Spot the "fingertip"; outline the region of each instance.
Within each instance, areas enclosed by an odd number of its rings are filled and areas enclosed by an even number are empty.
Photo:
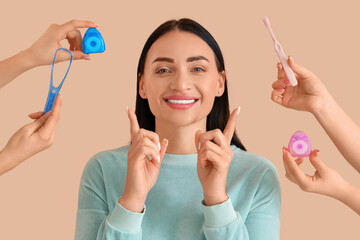
[[[163,141],[165,144],[164,148],[166,149],[168,146],[169,141],[167,139],[163,139]]]
[[[236,110],[236,115],[239,115],[241,108],[239,105]]]
[[[293,58],[291,57],[293,56],[288,56],[288,62],[293,63],[295,63]]]
[[[319,159],[319,155],[320,151],[317,149],[316,149],[312,151],[309,157],[311,161],[316,161]]]
[[[288,150],[288,148],[284,147],[283,148],[283,155],[284,157],[287,161],[292,160],[292,157]]]
[[[320,151],[321,150],[316,149],[315,152],[315,156],[317,156],[318,158]]]

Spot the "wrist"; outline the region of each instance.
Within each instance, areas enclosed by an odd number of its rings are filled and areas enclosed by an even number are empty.
[[[40,64],[35,61],[35,57],[37,53],[32,51],[31,47],[18,53],[20,57],[22,60],[22,64],[26,70],[24,71],[26,71],[35,67],[40,66]]]
[[[331,93],[325,92],[319,98],[319,99],[316,104],[312,107],[310,112],[314,115],[316,119],[323,119],[327,117],[332,114],[336,110],[338,106],[336,102],[330,94]]]
[[[348,199],[351,199],[354,192],[354,186],[348,182],[346,181],[345,181],[341,184],[341,188],[334,192],[331,197],[332,197],[344,203],[346,203]]]
[[[124,193],[118,200],[118,203],[123,207],[129,211],[136,213],[142,213],[144,208],[146,197],[145,199],[139,198],[130,197],[128,196]]]
[[[11,154],[8,153],[8,151],[6,151],[6,147],[1,151],[0,152],[0,175],[1,175],[6,172],[12,169],[16,166],[15,161],[11,158]]]
[[[220,204],[228,200],[229,196],[224,192],[223,193],[217,194],[204,194],[204,200],[205,206],[211,206]]]

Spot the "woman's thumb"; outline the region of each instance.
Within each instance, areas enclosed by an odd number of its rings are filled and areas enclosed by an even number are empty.
[[[304,67],[296,63],[295,62],[294,60],[290,55],[287,60],[288,63],[291,69],[302,78],[307,78],[312,73]]]
[[[313,150],[311,153],[309,158],[311,163],[314,167],[320,174],[324,173],[327,168],[327,167],[320,159],[319,154],[319,150]]]

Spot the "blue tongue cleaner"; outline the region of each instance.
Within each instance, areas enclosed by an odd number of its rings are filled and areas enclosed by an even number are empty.
[[[84,53],[87,54],[97,53],[101,53],[105,51],[105,43],[103,38],[100,32],[95,28],[89,28],[86,32],[83,39],[82,44],[82,48]]]

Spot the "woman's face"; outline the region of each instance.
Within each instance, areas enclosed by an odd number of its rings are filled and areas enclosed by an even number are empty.
[[[216,66],[214,53],[207,43],[196,35],[188,32],[174,30],[162,36],[156,40],[149,50],[146,59],[143,76],[141,75],[139,92],[141,97],[148,99],[150,108],[156,120],[161,122],[165,121],[177,126],[189,125],[201,121],[206,121],[206,117],[210,112],[212,108],[215,96],[221,96],[224,90],[225,72],[219,73]]]

